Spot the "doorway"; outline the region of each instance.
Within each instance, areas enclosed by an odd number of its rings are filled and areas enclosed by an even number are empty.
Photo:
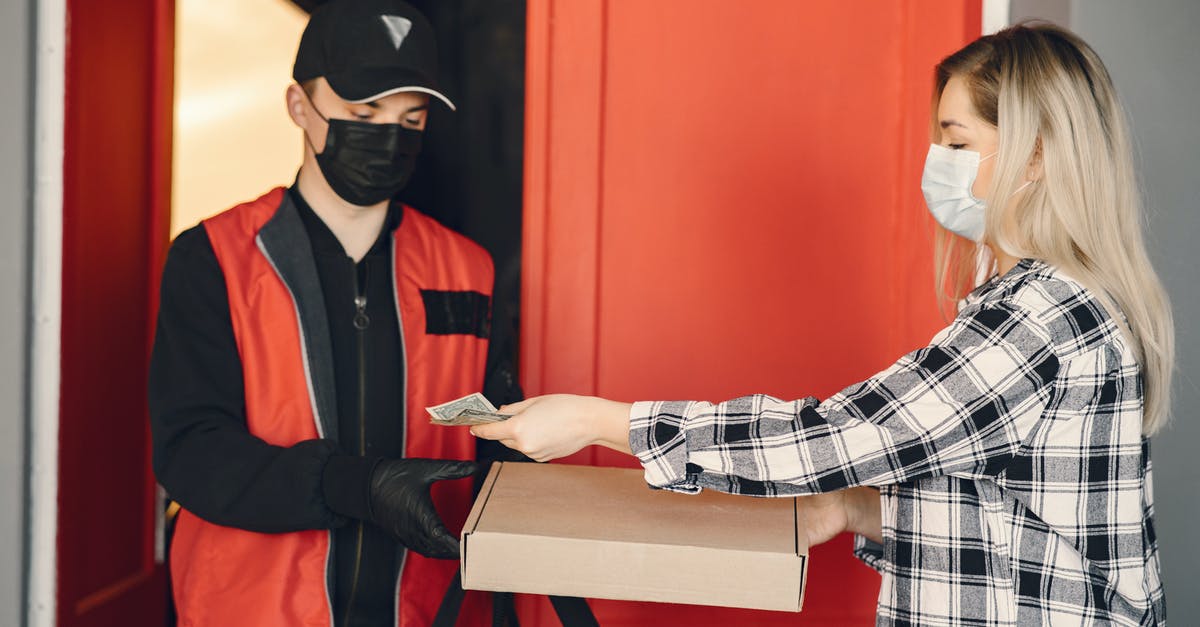
[[[430,20],[438,34],[441,85],[457,106],[456,112],[433,106],[415,174],[398,198],[480,244],[492,254],[496,270],[492,334],[494,355],[509,362],[509,370],[516,372],[520,299],[525,65],[525,0],[411,0]],[[296,47],[310,11],[325,0],[176,0],[175,127],[171,236],[239,202],[255,198],[274,185],[290,185],[300,164],[303,139],[285,113],[284,91],[289,83]]]

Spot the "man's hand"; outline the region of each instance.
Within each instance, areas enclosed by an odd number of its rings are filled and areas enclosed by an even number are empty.
[[[421,459],[382,460],[374,469],[371,480],[369,500],[372,522],[391,532],[408,548],[428,557],[442,559],[459,559],[459,541],[444,526],[432,502],[429,489],[435,481],[465,478],[479,472],[478,464],[468,461]]]

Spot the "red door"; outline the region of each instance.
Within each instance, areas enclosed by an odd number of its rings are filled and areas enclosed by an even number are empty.
[[[919,178],[927,143],[933,65],[980,33],[980,3],[959,0],[884,2],[766,0],[749,3],[685,0],[530,0],[528,11],[525,255],[523,285],[523,377],[528,393],[576,392],[623,399],[694,398],[721,400],[756,391],[787,398],[829,395],[878,371],[903,353],[926,342],[941,324],[934,302],[931,221],[920,197]],[[850,538],[845,536],[813,550],[804,611],[793,614],[593,600],[601,625],[719,625],[872,624],[880,578],[850,555]],[[556,624],[546,602],[531,597],[520,601],[523,624]],[[604,450],[588,450],[570,461],[630,466],[633,460]]]
[[[66,74],[60,424],[56,623],[61,626],[162,626],[166,595],[164,569],[155,559],[156,488],[151,471],[145,385],[156,280],[167,237],[169,209],[173,0],[68,0]]]

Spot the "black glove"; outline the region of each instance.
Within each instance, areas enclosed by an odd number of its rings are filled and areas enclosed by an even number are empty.
[[[435,508],[430,495],[430,488],[435,481],[464,478],[477,473],[480,467],[475,462],[465,461],[408,458],[380,461],[373,470],[370,483],[369,504],[372,522],[395,535],[406,547],[428,557],[442,559],[459,559],[459,541],[445,528]]]

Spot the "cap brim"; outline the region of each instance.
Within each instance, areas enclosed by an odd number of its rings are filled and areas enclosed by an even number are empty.
[[[365,98],[353,100],[342,98],[351,104],[357,104],[374,101],[395,93],[408,92],[415,92],[424,93],[435,97],[442,101],[452,111],[456,110],[454,103],[446,96],[440,92],[431,88],[416,86],[401,86],[372,95]]]
[[[394,68],[361,68],[325,76],[327,81],[334,92],[342,99],[354,104],[374,101],[392,94],[406,92],[424,93],[437,98],[452,110],[456,110],[454,103],[445,95],[438,90],[436,85],[432,80],[417,72]]]

